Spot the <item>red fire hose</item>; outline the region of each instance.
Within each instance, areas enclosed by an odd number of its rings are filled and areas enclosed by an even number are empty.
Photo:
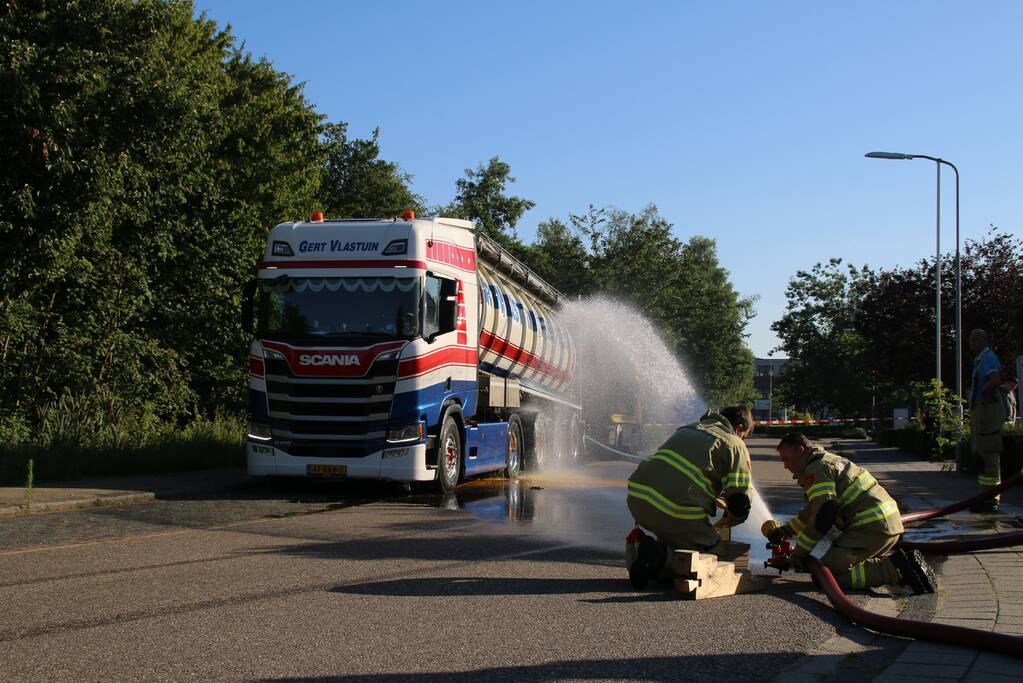
[[[909,550],[918,550],[926,554],[956,554],[996,548],[1023,545],[1023,531],[971,540],[962,540],[925,542],[900,540],[899,547]],[[1023,472],[1008,478],[997,487],[960,502],[946,506],[907,514],[901,517],[903,524],[909,524],[951,514],[971,507],[987,500],[1019,484],[1023,479]]]
[[[1023,481],[1023,473],[1019,473],[1008,478],[997,487],[960,502],[943,507],[902,515],[903,524],[908,524],[946,515],[961,511],[992,498],[1013,487]]]
[[[878,632],[917,639],[923,639],[958,646],[990,651],[1013,657],[1023,657],[1023,637],[1014,636],[970,628],[884,616],[861,608],[849,600],[838,585],[830,571],[812,556],[807,558],[806,565],[838,612],[855,623]]]
[[[1023,657],[1023,637],[963,627],[884,616],[866,610],[851,602],[838,585],[830,571],[812,556],[807,558],[806,565],[837,611],[853,622],[877,632],[994,652],[1013,657]],[[929,554],[954,554],[994,548],[1023,545],[1023,532],[970,540],[930,542],[902,541],[900,547]],[[944,507],[904,515],[901,520],[906,524],[957,512],[989,499],[1023,481],[1023,473],[1009,478],[996,488],[961,502]]]
[[[982,550],[1023,545],[1023,531],[1006,534],[988,536],[974,540],[960,540],[925,542],[919,542],[902,540],[897,546],[908,550],[918,550],[925,554],[942,555],[959,554]]]

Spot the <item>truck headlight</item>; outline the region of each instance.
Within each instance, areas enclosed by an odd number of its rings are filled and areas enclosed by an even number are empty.
[[[397,443],[423,440],[424,432],[422,423],[415,423],[417,424],[394,428],[388,430],[386,439],[388,442]]]
[[[272,434],[271,427],[267,424],[254,422],[250,422],[248,429],[248,438],[252,440],[263,442],[269,442],[272,438]]]

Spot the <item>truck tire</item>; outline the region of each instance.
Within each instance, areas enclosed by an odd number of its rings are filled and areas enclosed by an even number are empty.
[[[536,415],[528,426],[527,433],[526,465],[530,471],[538,471],[551,464],[551,436],[550,421],[544,417]]]
[[[522,424],[518,415],[510,415],[508,422],[508,448],[506,456],[506,465],[505,472],[506,478],[512,480],[517,478],[521,472],[523,461],[523,455],[525,451]]]
[[[554,442],[552,446],[553,456],[553,463],[559,466],[563,466],[567,463],[571,463],[570,434],[570,422],[568,417],[564,415],[559,415],[556,420],[554,430]]]
[[[454,418],[449,413],[444,419],[438,436],[437,453],[437,478],[442,492],[447,494],[454,492],[461,478],[462,470],[462,446],[458,424]]]
[[[583,427],[581,418],[576,412],[569,418],[569,428],[566,455],[566,462],[571,465],[577,464],[581,461],[583,450]]]

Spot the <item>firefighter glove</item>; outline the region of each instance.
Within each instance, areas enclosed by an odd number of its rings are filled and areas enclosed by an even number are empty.
[[[770,531],[767,537],[768,541],[773,545],[780,545],[784,540],[787,537],[782,526],[778,526]]]
[[[726,501],[726,507],[728,512],[740,523],[746,520],[749,515],[751,507],[751,501],[747,494],[742,492],[737,492],[728,497]]]

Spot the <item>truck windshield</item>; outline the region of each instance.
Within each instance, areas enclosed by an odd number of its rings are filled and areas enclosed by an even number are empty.
[[[324,341],[329,339],[351,345],[374,343],[384,339],[410,339],[419,335],[419,309],[420,291],[419,278],[371,277],[317,278],[285,278],[262,281],[259,306],[260,334],[264,337],[298,341]]]

